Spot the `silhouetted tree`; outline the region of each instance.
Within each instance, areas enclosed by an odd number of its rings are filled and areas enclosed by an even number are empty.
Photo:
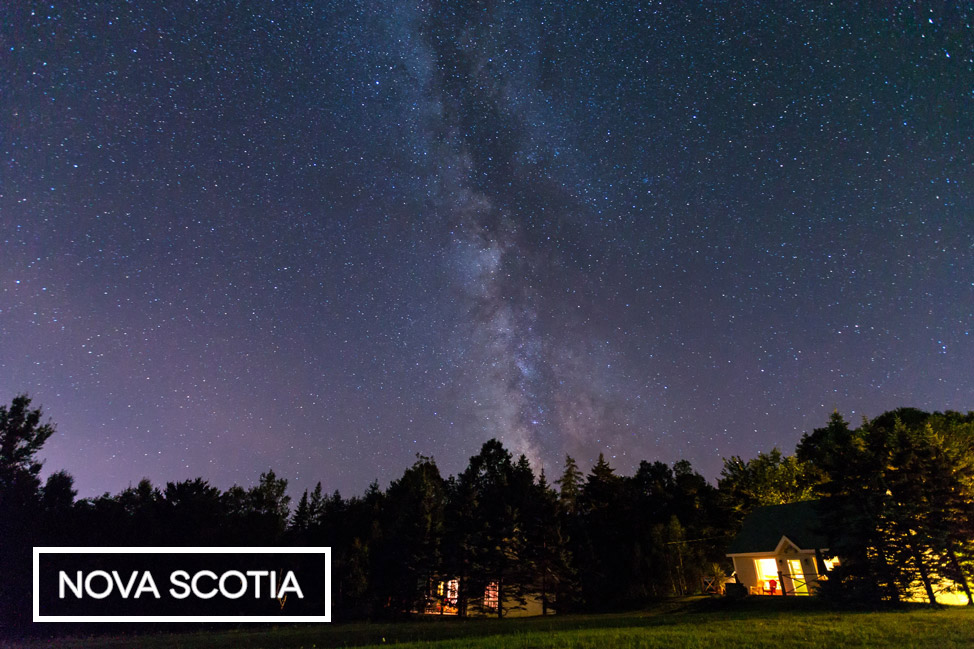
[[[617,475],[601,452],[578,497],[577,508],[579,521],[574,538],[573,549],[584,598],[588,606],[600,609],[616,606],[632,598],[627,575],[636,540],[631,532],[632,511],[627,482]]]
[[[445,512],[444,541],[442,545],[443,567],[445,575],[458,578],[459,586],[457,607],[460,616],[466,616],[471,593],[477,592],[470,582],[476,580],[482,596],[485,579],[471,578],[474,565],[475,546],[479,539],[479,527],[476,508],[477,498],[476,488],[472,480],[464,480],[451,476],[446,482],[447,499]]]
[[[504,615],[505,599],[509,595],[518,596],[520,587],[519,563],[523,558],[524,532],[516,497],[512,484],[515,479],[515,468],[511,455],[498,440],[492,439],[485,443],[478,454],[472,457],[467,468],[460,476],[459,481],[472,499],[473,513],[469,558],[470,572],[467,579],[470,586],[470,595],[478,598],[467,602],[477,605],[480,595],[491,581],[498,584],[498,603],[496,614],[500,617]]]
[[[43,445],[56,429],[52,423],[42,423],[42,410],[30,408],[31,400],[27,395],[19,395],[13,399],[10,406],[0,405],[0,569],[3,575],[0,581],[0,626],[21,627],[30,621],[31,548],[38,534],[36,523],[42,510],[40,472],[43,463],[36,456]],[[61,480],[55,479],[51,496],[55,498],[56,484]]]
[[[286,495],[287,479],[277,477],[272,469],[260,476],[258,485],[250,488],[247,493],[248,507],[248,524],[252,527],[249,536],[255,543],[270,545],[276,544],[282,537],[286,529],[290,514],[289,507],[290,497]]]
[[[556,482],[559,486],[559,499],[562,510],[569,515],[573,515],[576,510],[577,502],[584,480],[584,475],[579,469],[576,462],[570,455],[566,455],[564,471],[562,475]]]
[[[444,526],[445,485],[432,458],[418,456],[415,464],[404,473],[402,477],[391,484],[385,495],[381,528],[383,536],[374,549],[375,586],[394,612],[403,613],[423,609],[429,585],[440,577],[441,560],[440,551]]]
[[[567,612],[577,604],[572,595],[577,586],[566,534],[563,528],[559,496],[550,486],[542,469],[536,483],[531,486],[530,498],[526,500],[523,513],[526,541],[525,551],[526,559],[525,566],[530,567],[531,573],[524,578],[527,589],[540,595],[543,615],[547,615],[552,607],[561,612]]]
[[[226,518],[226,514],[220,491],[201,478],[168,483],[163,491],[159,509],[167,545],[207,546],[220,544],[223,533],[223,523]]]
[[[303,493],[289,523],[289,532],[291,533],[292,539],[297,540],[301,539],[305,536],[311,525],[311,511],[308,491],[306,488]]]
[[[324,517],[324,503],[325,499],[322,495],[322,486],[320,480],[312,491],[309,502],[309,519],[308,524],[309,528],[314,528],[321,525]]]

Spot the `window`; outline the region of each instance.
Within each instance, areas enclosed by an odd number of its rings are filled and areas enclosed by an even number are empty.
[[[426,614],[449,615],[458,615],[459,583],[459,579],[451,579],[447,581],[438,581],[434,582],[431,580],[427,597],[425,612]]]
[[[445,602],[448,607],[454,608],[458,605],[459,585],[459,579],[452,579],[447,582],[446,594],[446,598]]]
[[[759,580],[768,580],[772,579],[777,580],[779,577],[777,564],[774,558],[756,559],[756,567]]]
[[[484,602],[484,608],[486,609],[497,610],[499,603],[499,583],[495,581],[489,583],[485,589]]]
[[[808,591],[807,582],[804,576],[802,565],[800,560],[788,560],[789,574],[791,581],[791,590],[793,590],[795,595],[809,595]]]
[[[755,566],[759,588],[763,593],[770,594],[775,594],[780,592],[781,586],[777,563],[774,558],[755,559]]]

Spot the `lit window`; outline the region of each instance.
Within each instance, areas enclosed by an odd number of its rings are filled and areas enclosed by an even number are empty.
[[[758,585],[762,592],[769,594],[774,594],[780,591],[779,575],[777,563],[774,558],[756,559],[755,564],[758,581]]]
[[[498,582],[494,581],[489,583],[485,589],[484,602],[484,608],[496,610],[499,604],[499,587]]]
[[[779,577],[777,564],[774,558],[756,559],[758,578],[765,581],[773,579],[777,580]]]

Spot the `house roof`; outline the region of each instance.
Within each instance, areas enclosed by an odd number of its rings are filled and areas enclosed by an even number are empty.
[[[816,500],[761,507],[754,510],[743,521],[742,528],[728,549],[728,554],[737,554],[763,552],[773,553],[784,535],[800,549],[823,549],[829,546],[828,540],[821,526],[817,507],[821,501]]]

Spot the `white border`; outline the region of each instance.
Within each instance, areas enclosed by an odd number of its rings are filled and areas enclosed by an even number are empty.
[[[331,547],[118,547],[34,547],[33,549],[33,622],[220,622],[236,622],[240,623],[261,622],[289,623],[294,622],[317,623],[331,623]],[[325,584],[326,592],[324,616],[158,616],[41,616],[39,609],[39,559],[41,554],[186,554],[190,553],[207,554],[325,554]]]

